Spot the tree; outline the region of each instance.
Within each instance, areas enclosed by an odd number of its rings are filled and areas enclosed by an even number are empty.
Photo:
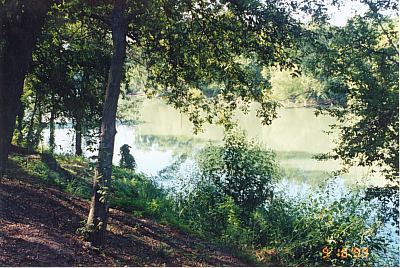
[[[147,1],[143,3],[129,1],[115,0],[110,21],[107,15],[107,5],[92,10],[88,16],[95,17],[111,26],[113,39],[113,53],[107,85],[106,97],[103,108],[101,135],[97,172],[94,182],[91,208],[86,226],[90,231],[89,239],[99,247],[104,240],[108,214],[107,197],[111,183],[112,160],[114,144],[116,111],[125,56],[126,34],[131,47],[139,47],[139,55],[147,69],[150,88],[147,95],[157,95],[164,98],[171,104],[189,114],[191,121],[199,128],[204,121],[227,123],[236,107],[247,108],[250,102],[255,101],[262,103],[258,115],[263,118],[264,123],[269,123],[276,115],[275,111],[276,103],[270,100],[270,87],[264,80],[260,79],[261,64],[271,65],[276,64],[292,67],[295,63],[286,49],[295,47],[294,39],[300,32],[300,26],[290,16],[290,6],[283,1],[264,2],[254,1],[242,2],[230,1],[212,2],[199,0],[195,1]],[[217,84],[220,88],[220,92],[210,99],[202,93],[203,85]]]
[[[55,118],[71,120],[75,133],[75,155],[82,155],[82,136],[89,134],[93,137],[99,132],[101,110],[110,59],[110,41],[107,35],[109,31],[89,18],[83,17],[78,14],[69,14],[71,7],[53,7],[48,17],[45,30],[34,53],[28,80],[27,86],[33,91],[41,94],[41,108],[49,115],[50,135],[50,141],[54,140],[54,124]],[[50,148],[55,145],[50,144]]]
[[[90,210],[87,222],[87,227],[92,230],[89,234],[89,240],[96,246],[101,246],[104,242],[108,216],[108,208],[107,191],[109,191],[112,169],[112,162],[115,136],[116,132],[115,128],[117,107],[120,90],[120,85],[123,78],[123,67],[126,54],[126,37],[127,29],[126,4],[126,0],[115,0],[112,15],[112,19],[111,23],[112,29],[113,51],[107,84],[106,92],[101,123],[101,131],[98,161],[96,172],[99,176],[96,176],[93,183],[93,193]]]
[[[0,95],[0,177],[5,169],[10,147],[12,136],[14,131],[17,113],[21,108],[20,98],[22,94],[23,84],[37,39],[41,31],[47,11],[49,10],[52,1],[48,0],[23,0],[19,1],[7,0],[1,2],[0,11]]]
[[[383,190],[372,189],[375,194],[371,195],[379,198],[390,197],[398,210],[399,165],[399,90],[398,79],[399,75],[398,44],[398,34],[395,21],[379,13],[383,3],[388,1],[377,3],[370,1],[362,1],[369,5],[370,11],[364,16],[358,16],[350,20],[345,27],[322,26],[315,29],[319,36],[318,41],[311,45],[312,49],[306,51],[305,64],[306,69],[311,70],[320,80],[325,81],[328,90],[340,92],[346,96],[345,102],[341,106],[321,108],[320,113],[325,113],[337,118],[338,123],[332,127],[338,130],[339,135],[335,147],[332,152],[321,156],[325,158],[339,159],[342,163],[345,171],[352,166],[369,166],[374,171],[384,174],[389,185]],[[392,211],[394,215],[398,215],[398,211]]]
[[[347,100],[344,107],[334,107],[321,110],[339,119],[339,123],[337,126],[340,131],[338,144],[331,157],[340,158],[345,166],[357,165],[362,166],[375,166],[380,167],[389,180],[395,180],[398,176],[398,76],[398,57],[396,49],[390,47],[381,32],[366,19],[357,18],[349,22],[346,28],[335,30],[334,38],[330,40],[330,44],[326,53],[319,53],[319,62],[323,64],[322,68],[316,69],[320,76],[324,76],[331,80],[336,80],[331,85],[338,86],[347,93]],[[390,28],[395,27],[392,21],[385,25]],[[338,60],[334,62],[330,61],[334,56]]]

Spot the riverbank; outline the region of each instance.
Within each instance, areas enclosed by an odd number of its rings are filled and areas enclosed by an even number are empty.
[[[0,183],[0,266],[162,266],[251,266],[255,264],[250,259],[236,257],[230,249],[202,239],[170,225],[159,223],[152,219],[134,216],[130,213],[115,209],[110,209],[110,218],[106,244],[101,251],[91,247],[77,232],[88,214],[89,204],[86,198],[86,192],[91,186],[86,179],[90,168],[82,159],[65,157],[57,166],[43,159],[41,155],[13,155],[10,162],[10,167],[5,178]],[[78,181],[77,175],[83,178]]]
[[[109,242],[108,246],[115,249],[108,251],[112,265],[123,265],[125,260],[128,265],[150,265],[215,266],[265,265],[282,266],[362,265],[384,264],[390,266],[397,262],[382,250],[386,246],[385,237],[376,235],[380,225],[376,218],[376,208],[362,198],[359,194],[346,191],[338,186],[336,181],[304,198],[291,197],[286,189],[277,189],[273,201],[251,213],[249,220],[245,221],[240,217],[240,208],[229,197],[219,196],[210,185],[192,184],[195,191],[177,193],[160,187],[157,181],[141,173],[114,166],[110,204],[113,209],[112,215],[126,220],[112,220],[109,230],[110,237],[130,242]],[[31,261],[30,265],[49,265],[46,259],[28,259],[12,256],[15,249],[31,231],[35,234],[34,242],[49,243],[63,252],[64,245],[77,245],[88,250],[82,258],[82,264],[75,263],[72,259],[67,263],[57,263],[53,265],[100,265],[88,260],[97,256],[96,250],[90,248],[76,232],[83,224],[88,211],[94,164],[82,157],[44,154],[25,154],[21,153],[11,156],[8,173],[0,190],[2,230],[1,242],[5,249],[2,263],[13,261],[20,263]],[[352,245],[370,249],[369,259],[338,258],[322,259],[321,250],[326,246],[333,252]],[[149,260],[117,256],[137,256],[138,251],[120,248],[137,246],[149,249]],[[207,262],[216,250],[221,253],[215,255],[234,260],[232,264],[217,263],[218,257],[212,257],[212,262]],[[41,251],[34,251],[42,247],[38,244],[33,251],[26,245],[27,256],[41,256]],[[186,242],[179,242],[181,238],[175,236],[175,232],[187,238]],[[178,240],[177,245],[164,242]],[[170,257],[178,258],[178,262],[171,262]],[[65,247],[73,252],[77,248]],[[334,194],[337,189],[342,194]],[[143,222],[154,227],[145,226]],[[149,234],[153,240],[148,240]]]

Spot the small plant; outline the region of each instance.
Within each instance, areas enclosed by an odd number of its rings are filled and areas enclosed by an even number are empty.
[[[121,167],[134,170],[136,167],[136,163],[134,158],[130,153],[130,148],[132,147],[127,144],[125,144],[120,147],[120,154],[121,158],[119,163],[120,167]]]
[[[156,249],[155,248],[156,253],[160,258],[165,259],[166,259],[172,256],[173,254],[173,249],[167,244],[163,242],[162,241]]]
[[[81,222],[80,220],[80,228],[79,226],[76,230],[76,233],[84,238],[84,240],[88,240],[90,235],[95,229],[93,224],[89,225],[87,224],[86,220],[82,220]]]

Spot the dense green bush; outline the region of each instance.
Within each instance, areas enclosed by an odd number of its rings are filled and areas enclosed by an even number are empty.
[[[175,202],[176,208],[175,210],[179,212],[178,215],[180,220],[186,223],[192,229],[200,233],[211,234],[219,238],[227,228],[229,223],[229,219],[236,216],[238,208],[233,202],[232,198],[220,195],[213,184],[211,185],[205,182],[198,181],[196,185],[194,185],[190,192],[180,194],[175,197],[176,203]],[[217,224],[209,224],[211,223],[219,223]]]
[[[272,184],[279,180],[279,170],[278,165],[275,160],[275,155],[271,150],[266,150],[253,141],[247,141],[243,132],[232,130],[225,135],[223,146],[211,146],[203,150],[198,157],[198,163],[202,180],[208,181],[215,186],[215,191],[224,196],[231,197],[236,205],[239,207],[242,218],[245,218],[258,207],[266,202],[266,200],[272,198],[273,192]]]
[[[363,200],[361,194],[344,194],[336,199],[332,197],[331,190],[336,187],[333,180],[325,189],[315,192],[306,199],[292,198],[275,193],[273,198],[272,190],[279,177],[277,165],[272,152],[263,150],[260,146],[247,142],[244,136],[237,132],[232,132],[226,137],[224,146],[211,146],[201,151],[197,159],[199,169],[191,177],[191,186],[176,196],[175,209],[178,213],[178,219],[194,230],[211,238],[217,238],[230,245],[235,245],[244,250],[252,250],[273,256],[259,259],[282,265],[370,265],[376,262],[385,246],[385,241],[376,235],[381,223],[373,213],[375,207]],[[356,251],[368,248],[368,258],[364,258]]]

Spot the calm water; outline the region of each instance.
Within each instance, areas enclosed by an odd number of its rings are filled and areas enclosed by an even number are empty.
[[[278,117],[270,126],[263,126],[255,115],[255,109],[251,110],[248,114],[238,113],[236,117],[239,123],[240,127],[244,129],[249,137],[261,143],[266,147],[273,149],[276,153],[287,178],[294,181],[311,185],[316,185],[328,178],[339,166],[336,161],[318,161],[312,158],[314,154],[327,152],[333,147],[332,137],[323,132],[329,129],[329,125],[335,122],[332,118],[325,116],[316,117],[312,108],[289,108],[279,110]],[[139,122],[137,126],[118,125],[114,153],[114,163],[119,163],[119,148],[124,144],[128,144],[132,147],[131,152],[136,159],[138,171],[154,176],[161,170],[173,163],[176,157],[184,153],[189,155],[210,143],[221,143],[223,136],[222,127],[211,125],[204,126],[204,133],[193,135],[193,126],[185,115],[168,106],[161,101],[156,100],[146,100],[141,104]],[[57,151],[65,153],[73,152],[74,133],[68,128],[56,130]],[[350,173],[342,176],[346,185],[353,185],[366,180],[362,179],[368,177],[370,182],[374,184],[380,184],[381,180],[377,177],[369,176],[368,169],[354,168]],[[45,143],[48,139],[48,132],[45,132]],[[94,154],[86,151],[86,157]]]

